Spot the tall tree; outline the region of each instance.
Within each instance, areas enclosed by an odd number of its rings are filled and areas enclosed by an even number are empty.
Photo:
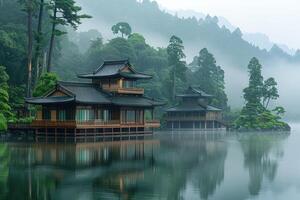
[[[185,81],[186,80],[185,73],[187,69],[186,66],[186,62],[181,59],[184,59],[186,57],[183,51],[184,50],[183,41],[178,37],[174,35],[170,38],[170,39],[168,47],[167,46],[168,60],[169,65],[171,68],[170,74],[172,85],[172,95],[173,101],[175,100],[176,90],[176,78],[178,78],[183,81]]]
[[[227,106],[227,102],[228,100],[225,91],[224,71],[221,67],[216,64],[216,61],[213,55],[205,48],[199,52],[199,56],[195,58],[193,63],[195,71],[194,76],[193,83],[199,85],[200,88],[206,92],[213,95],[214,97],[212,103],[215,106],[225,109]]]
[[[34,0],[19,0],[20,3],[24,5],[24,10],[27,14],[27,35],[28,39],[27,48],[27,68],[28,72],[27,83],[27,97],[31,97],[32,93],[32,64],[33,46],[33,16],[35,9],[36,5],[36,1]]]
[[[248,87],[243,90],[244,94],[244,98],[246,102],[246,107],[243,108],[244,112],[248,113],[250,117],[254,117],[261,113],[262,111],[262,106],[261,101],[263,89],[263,77],[261,73],[261,69],[262,67],[257,58],[253,57],[255,58],[252,58],[248,66],[249,74],[249,83]]]
[[[127,22],[120,22],[112,26],[112,28],[111,28],[114,34],[118,34],[120,32],[122,36],[123,39],[124,37],[124,35],[129,36],[132,32],[132,30],[130,26]]]
[[[86,18],[90,18],[90,16],[83,14],[79,14],[80,10],[81,12],[81,7],[77,6],[75,1],[73,0],[50,0],[49,5],[49,9],[50,9],[52,13],[50,17],[51,17],[52,23],[51,35],[49,51],[47,68],[47,72],[51,72],[52,57],[54,45],[55,36],[60,36],[67,33],[57,29],[57,26],[61,25],[62,26],[70,26],[75,29],[77,29],[78,25],[81,24],[81,19]]]
[[[243,91],[244,95],[243,95],[246,102],[246,103],[241,112],[240,118],[236,121],[237,126],[241,127],[250,128],[256,128],[258,125],[258,117],[264,110],[262,103],[261,105],[261,100],[263,96],[263,77],[261,73],[261,69],[262,67],[257,58],[253,57],[255,58],[252,58],[248,66],[249,74],[249,82],[248,87],[246,87]]]
[[[42,46],[43,36],[42,27],[44,12],[45,3],[44,0],[40,0],[39,2],[39,6],[38,23],[36,37],[36,47],[35,51],[36,67],[36,82],[41,72],[41,68],[42,58],[41,60],[42,54]]]
[[[262,89],[263,101],[263,106],[267,109],[269,105],[270,100],[276,100],[279,96],[277,87],[277,83],[274,78],[270,78],[264,81],[263,90]]]

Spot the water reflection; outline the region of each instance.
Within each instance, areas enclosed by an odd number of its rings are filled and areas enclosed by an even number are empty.
[[[8,188],[8,180],[9,168],[8,166],[9,162],[9,158],[10,158],[8,149],[7,144],[1,144],[0,142],[0,199],[4,199],[7,198]]]
[[[242,168],[248,172],[249,179],[241,179],[249,182],[248,192],[253,195],[258,195],[262,187],[263,180],[274,181],[278,167],[278,160],[283,157],[283,150],[280,145],[283,137],[271,135],[257,135],[253,134],[245,135],[205,134],[191,134],[187,133],[175,134],[163,133],[152,139],[146,140],[107,142],[96,143],[66,144],[10,143],[0,144],[0,199],[45,199],[143,199],[219,199],[215,196],[224,196],[225,192],[219,189],[231,184],[230,180],[225,180],[226,174],[235,167],[236,163],[225,162],[237,155],[232,152],[239,151],[243,157],[237,157],[243,164]],[[234,144],[238,144],[239,148],[233,148]]]
[[[255,134],[251,134],[247,136],[242,136],[240,140],[241,145],[244,156],[244,165],[249,171],[249,184],[248,188],[251,195],[258,195],[261,189],[262,182],[266,177],[268,181],[272,182],[275,178],[278,166],[278,161],[283,155],[283,150],[280,146],[280,142],[287,136],[285,135],[271,134],[265,134],[261,135]]]

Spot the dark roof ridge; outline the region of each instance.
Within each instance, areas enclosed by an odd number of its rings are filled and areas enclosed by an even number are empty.
[[[57,82],[58,84],[64,86],[62,85],[80,86],[85,87],[89,86],[93,86],[93,83],[87,82],[82,82],[68,81],[59,81]]]
[[[119,64],[123,64],[125,65],[130,63],[129,60],[130,59],[126,59],[122,60],[104,60],[104,61],[101,66],[97,68],[97,69],[93,71],[93,74],[95,74],[101,70],[105,65],[112,65]]]

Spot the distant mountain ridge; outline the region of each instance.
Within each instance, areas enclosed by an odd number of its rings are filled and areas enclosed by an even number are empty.
[[[276,45],[282,49],[282,50],[290,55],[294,55],[296,51],[297,50],[288,47],[287,45],[283,44],[277,44],[271,41],[269,37],[266,34],[262,33],[245,33],[247,32],[243,33],[243,39],[256,46],[260,47],[262,49],[266,49],[268,52],[275,45]],[[205,14],[192,10],[181,10],[173,11],[165,9],[164,10],[170,13],[179,17],[187,18],[192,17],[196,17],[199,21],[199,19],[203,19],[207,16]],[[237,28],[237,27],[233,25],[225,18],[221,16],[217,16],[219,20],[218,24],[220,27],[224,26],[232,32]]]
[[[252,44],[245,40],[244,36],[240,30],[234,31],[230,31],[235,27],[226,28],[231,25],[226,19],[207,16],[203,19],[202,13],[191,12],[198,17],[181,18],[179,13],[175,16],[165,11],[161,10],[155,1],[145,0],[137,2],[136,0],[92,0],[88,1],[82,0],[77,0],[85,12],[94,17],[83,24],[82,29],[98,29],[106,40],[114,37],[111,31],[111,26],[116,23],[122,21],[126,21],[131,25],[134,32],[138,32],[144,35],[148,42],[154,46],[159,47],[166,47],[169,39],[172,35],[177,35],[183,39],[187,56],[189,63],[197,55],[200,50],[205,47],[209,49],[222,63],[234,66],[242,67],[246,67],[249,60],[254,56],[260,59],[263,63],[267,63],[276,59],[283,60],[287,62],[298,62],[300,58],[297,56],[290,55],[284,51],[284,55],[269,51],[271,43],[266,46],[266,50],[261,48],[256,44]],[[278,49],[282,46],[277,45]],[[189,14],[186,11],[185,15]],[[220,27],[220,24],[225,25]]]

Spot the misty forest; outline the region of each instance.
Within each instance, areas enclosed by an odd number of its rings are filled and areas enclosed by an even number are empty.
[[[0,9],[0,130],[7,130],[7,122],[30,122],[37,108],[24,104],[24,98],[41,96],[56,86],[57,80],[76,81],[76,75],[82,73],[95,70],[106,60],[129,59],[131,63],[138,71],[152,75],[153,79],[148,82],[138,82],[145,90],[146,96],[156,97],[167,103],[156,111],[160,119],[164,123],[164,109],[176,104],[175,95],[182,92],[189,86],[197,86],[207,93],[213,95],[210,104],[223,110],[224,120],[231,128],[242,130],[252,129],[261,130],[287,129],[288,125],[281,120],[286,112],[286,117],[295,118],[299,114],[292,109],[293,103],[289,104],[279,98],[288,94],[280,85],[282,78],[277,79],[281,69],[273,63],[285,63],[289,66],[300,64],[300,55],[299,50],[292,56],[275,44],[269,51],[256,46],[244,40],[242,31],[238,28],[230,31],[225,25],[221,26],[217,17],[207,15],[202,18],[190,17],[184,17],[161,10],[156,2],[146,0],[142,1],[130,0],[93,0],[89,1],[79,0],[0,0]]]

